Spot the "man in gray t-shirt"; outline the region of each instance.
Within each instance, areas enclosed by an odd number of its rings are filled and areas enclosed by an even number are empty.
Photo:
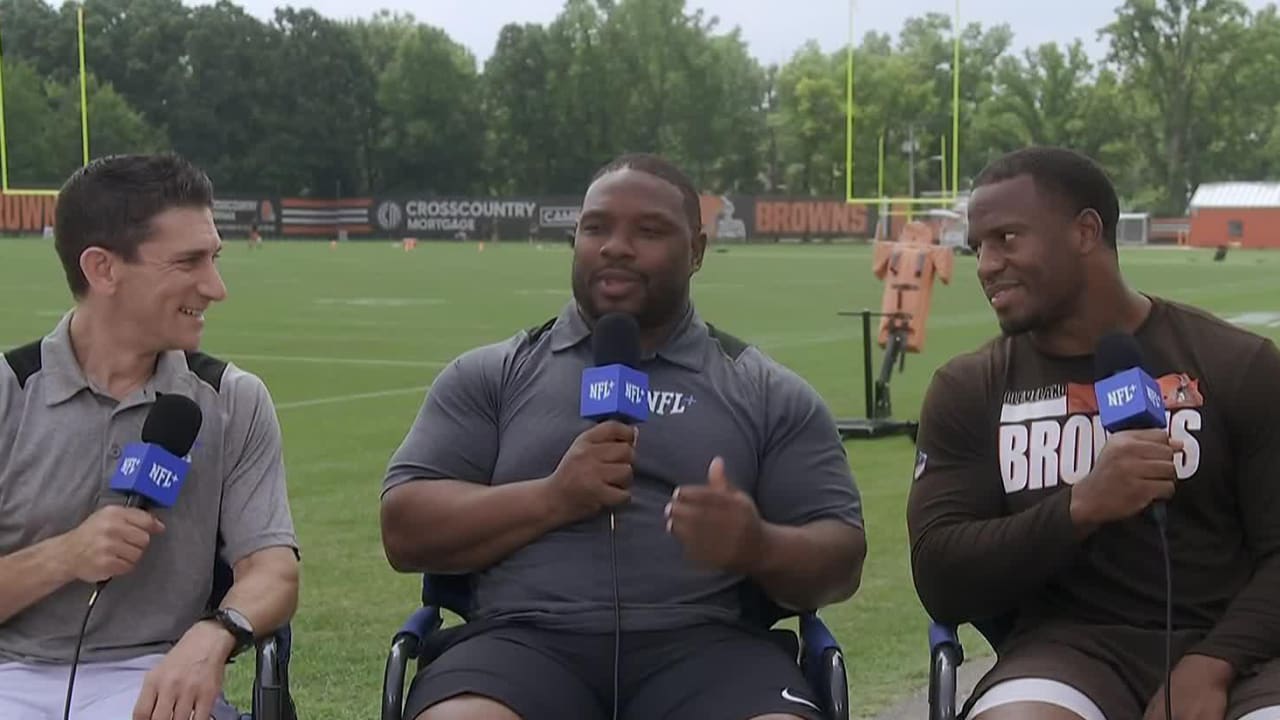
[[[197,351],[204,323],[204,310],[227,295],[214,261],[222,245],[212,218],[212,189],[207,176],[176,156],[122,156],[95,161],[73,175],[58,197],[55,242],[76,304],[45,338],[0,355],[0,718],[61,717],[78,632],[97,584],[105,580],[85,630],[74,689],[72,718],[180,720],[237,717],[220,697],[226,661],[287,622],[296,608],[298,588],[297,546],[286,496],[279,425],[267,389],[256,376]],[[189,455],[190,468],[175,505],[148,511],[130,506],[108,486],[126,445],[139,441],[146,416],[160,394],[183,394],[199,406],[203,420]],[[217,556],[232,566],[235,581],[218,609],[207,609]]]
[[[810,610],[851,597],[859,582],[866,549],[859,497],[833,419],[818,394],[803,380],[759,351],[704,323],[689,301],[690,276],[700,268],[706,246],[696,191],[680,171],[658,157],[644,155],[619,158],[600,171],[586,193],[574,243],[573,301],[542,326],[463,354],[441,372],[389,467],[383,485],[382,530],[387,557],[399,571],[469,574],[474,603],[471,623],[412,683],[406,718],[604,718],[613,702],[614,613],[609,510],[614,512],[622,644],[617,704],[627,718],[819,718],[816,705],[794,660],[750,623],[752,590],[791,610]],[[595,319],[611,311],[633,314],[641,327],[642,371],[649,377],[649,420],[637,428],[579,417],[581,371],[592,363],[591,336]]]

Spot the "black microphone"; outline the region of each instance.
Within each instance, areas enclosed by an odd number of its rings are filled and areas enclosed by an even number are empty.
[[[153,507],[170,508],[176,502],[190,465],[186,457],[194,445],[202,424],[202,411],[194,401],[182,395],[159,393],[144,421],[140,442],[127,444],[110,482],[110,489],[127,495],[126,507],[149,510]],[[69,720],[76,675],[83,642],[91,614],[103,590],[112,579],[108,578],[98,582],[89,599],[78,634],[69,674],[63,718]]]
[[[609,313],[596,320],[592,338],[593,365],[583,371],[580,399],[580,416],[599,422],[613,420],[629,425],[645,421],[648,417],[648,376],[637,370],[641,357],[641,343],[638,323],[634,316],[624,313]],[[616,546],[616,522],[614,510],[609,510],[610,549],[615,628],[612,717],[617,720],[619,705],[621,618]]]
[[[611,313],[600,318],[595,324],[592,337],[593,365],[583,371],[580,416],[600,422],[614,420],[628,425],[643,422],[648,419],[648,376],[637,370],[641,357],[640,329],[634,316],[624,313]]]
[[[619,364],[634,368],[639,364],[641,353],[640,333],[638,323],[633,315],[626,313],[611,313],[603,316],[597,321],[593,330],[592,344],[594,365],[599,366]]]
[[[127,445],[110,483],[111,490],[128,495],[126,506],[147,509],[154,507],[171,507],[176,502],[183,482],[189,469],[189,463],[185,458],[193,446],[202,425],[202,411],[194,401],[184,396],[175,394],[158,395],[144,422],[140,442]]]
[[[1122,332],[1114,332],[1101,337],[1094,353],[1095,391],[1102,426],[1109,433],[1141,429],[1166,429],[1167,423],[1162,394],[1158,385],[1145,369],[1142,351],[1133,335]],[[1163,522],[1165,515],[1164,500],[1157,500],[1149,507],[1149,513],[1156,522]]]
[[[1095,389],[1102,426],[1108,432],[1143,429],[1167,429],[1166,410],[1158,383],[1150,375],[1145,368],[1141,348],[1133,336],[1123,332],[1113,332],[1101,338],[1095,350]],[[1157,525],[1166,574],[1166,617],[1164,701],[1166,717],[1173,718],[1171,690],[1172,646],[1172,578],[1171,559],[1166,528],[1167,510],[1164,500],[1157,499],[1147,509],[1146,514]]]

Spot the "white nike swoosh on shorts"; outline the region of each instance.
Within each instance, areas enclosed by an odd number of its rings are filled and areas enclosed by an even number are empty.
[[[805,705],[816,711],[821,711],[817,705],[810,701],[802,697],[792,694],[789,688],[784,688],[781,692],[781,697],[786,700]]]

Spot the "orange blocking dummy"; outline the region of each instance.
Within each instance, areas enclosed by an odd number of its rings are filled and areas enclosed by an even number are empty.
[[[911,221],[904,226],[896,242],[876,242],[873,262],[873,271],[877,278],[885,281],[881,311],[885,313],[906,312],[908,331],[905,350],[909,352],[921,352],[924,346],[927,323],[935,277],[949,284],[952,274],[954,258],[951,248],[933,244],[933,233],[929,226],[919,221]],[[878,340],[882,348],[888,343],[891,317],[883,317]]]

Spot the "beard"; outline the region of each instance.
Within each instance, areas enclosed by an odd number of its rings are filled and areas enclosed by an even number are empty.
[[[1039,329],[1042,324],[1037,317],[1029,316],[1028,317],[998,321],[1001,332],[1005,337],[1010,337],[1019,335]]]
[[[678,277],[653,276],[636,272],[640,287],[637,300],[629,299],[622,303],[623,307],[613,307],[613,303],[603,304],[597,301],[593,287],[593,272],[580,268],[575,264],[572,273],[572,286],[574,297],[585,315],[593,321],[609,312],[623,311],[633,315],[642,331],[661,328],[683,313],[688,301],[689,291],[687,281],[682,283]]]

